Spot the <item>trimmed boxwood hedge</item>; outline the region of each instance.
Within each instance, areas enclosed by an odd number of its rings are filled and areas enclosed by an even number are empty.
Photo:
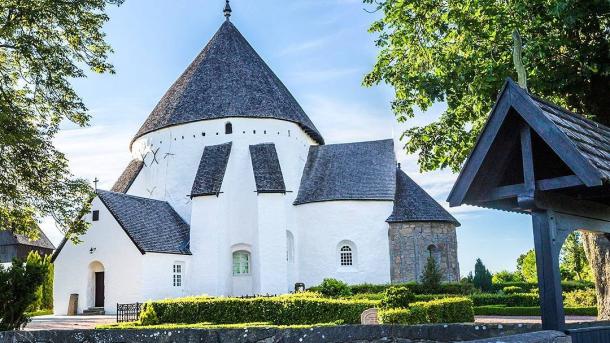
[[[500,283],[494,283],[492,286],[494,292],[499,292],[505,287],[517,287],[521,288],[523,292],[536,292],[538,285],[537,283],[519,282],[502,282]],[[585,281],[562,281],[561,283],[563,292],[570,292],[576,290],[594,289],[595,287],[594,283]]]
[[[390,287],[395,286],[406,287],[414,294],[428,294],[430,290],[421,284],[418,284],[414,282],[406,282],[408,283],[388,284],[363,284],[351,285],[350,287],[352,294],[375,293],[383,293]],[[471,284],[465,283],[449,282],[451,283],[442,283],[438,289],[438,293],[444,294],[463,295],[471,294],[474,290],[474,288]],[[313,287],[309,289],[315,291],[317,287]]]
[[[483,293],[479,294],[474,294],[470,296],[475,306],[496,305],[503,305],[513,307],[531,307],[540,305],[539,295],[534,293],[526,293],[504,294],[498,294]]]
[[[474,322],[473,302],[467,298],[459,298],[455,297],[423,302],[417,302],[410,305],[408,309],[396,309],[380,310],[378,314],[380,322],[386,324],[413,324],[436,323],[451,323]]]
[[[489,305],[487,306],[479,306],[474,308],[474,313],[477,315],[491,315],[514,316],[541,316],[540,307],[510,307],[494,305]],[[597,307],[564,307],[565,315],[567,315],[597,316]]]
[[[360,322],[360,315],[366,309],[377,306],[380,302],[365,300],[341,300],[324,298],[292,296],[278,296],[276,297],[264,297],[243,299],[239,298],[223,298],[193,297],[172,299],[150,302],[146,303],[141,318],[142,323],[148,325],[171,323],[194,323],[207,322],[217,324],[228,324],[250,322],[267,322],[279,325],[309,324],[339,322],[349,324],[355,324]]]

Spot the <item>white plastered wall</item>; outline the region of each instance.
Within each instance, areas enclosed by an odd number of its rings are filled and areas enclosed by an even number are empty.
[[[390,283],[389,243],[388,238],[388,225],[385,221],[391,212],[393,205],[393,201],[326,201],[296,206],[296,213],[298,232],[295,236],[295,240],[298,259],[299,281],[304,282],[307,287],[319,284],[325,278],[336,278],[351,284],[364,283]],[[354,267],[340,267],[338,259],[338,244],[343,241],[353,242],[356,249]]]
[[[141,299],[142,265],[144,257],[97,196],[92,203],[92,210],[99,210],[99,221],[91,222],[91,213],[86,216],[86,220],[93,223],[87,232],[79,238],[82,242],[76,245],[69,241],[65,245],[54,262],[54,314],[63,315],[67,313],[70,294],[79,294],[78,313],[94,305],[93,276],[90,266],[99,262],[103,267],[105,282],[105,291],[104,308],[107,313],[116,313],[116,303],[132,303]]]

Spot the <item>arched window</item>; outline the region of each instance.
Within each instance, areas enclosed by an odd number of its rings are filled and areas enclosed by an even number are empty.
[[[225,134],[232,134],[233,130],[232,125],[230,122],[227,122],[225,125]]]
[[[337,246],[337,254],[338,254],[337,258],[339,267],[345,268],[345,267],[349,268],[350,267],[355,267],[357,263],[356,254],[356,248],[353,242],[345,240],[347,241],[341,241]]]
[[[287,262],[289,263],[293,263],[294,261],[294,239],[293,235],[290,231],[286,231],[287,245]]]
[[[242,250],[243,251],[237,251],[233,252],[233,276],[239,276],[250,275],[250,253]]]

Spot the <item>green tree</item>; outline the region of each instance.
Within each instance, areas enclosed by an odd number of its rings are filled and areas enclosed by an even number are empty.
[[[493,290],[492,281],[492,276],[488,269],[485,266],[480,258],[478,258],[475,263],[473,283],[475,287],[484,292],[489,292]]]
[[[61,228],[72,235],[73,239],[86,230],[86,224],[79,219],[88,208],[86,204],[93,192],[85,180],[75,178],[70,174],[65,156],[54,147],[52,141],[60,128],[60,123],[66,121],[85,127],[89,120],[87,109],[70,84],[71,79],[86,77],[83,66],[99,73],[113,72],[112,65],[106,61],[111,48],[105,41],[105,36],[101,30],[108,17],[104,12],[108,4],[120,4],[123,0],[70,0],[66,1],[40,0],[33,1],[3,0],[0,4],[0,228],[35,237],[39,219],[44,216],[52,216]]]
[[[525,253],[520,255],[517,260],[517,270],[523,277],[526,282],[537,282],[537,277],[536,260],[535,251],[532,249]]]
[[[561,262],[560,267],[566,271],[569,277],[567,280],[588,281],[592,281],[591,269],[588,261],[586,257],[585,250],[583,244],[581,232],[576,231],[568,235],[562,247],[561,254]]]
[[[370,86],[383,82],[392,86],[396,92],[392,107],[400,123],[415,116],[417,109],[427,110],[434,102],[445,102],[448,106],[439,118],[424,126],[416,126],[404,132],[407,153],[419,153],[419,164],[422,171],[448,167],[457,172],[471,150],[506,77],[517,77],[512,58],[513,39],[512,34],[517,28],[523,38],[523,62],[527,71],[528,87],[534,93],[575,111],[592,116],[602,123],[610,124],[610,48],[608,31],[610,27],[610,2],[605,0],[579,1],[574,0],[456,1],[420,0],[363,0],[384,16],[372,24],[369,31],[377,35],[376,44],[380,50],[374,69],[364,78],[364,84]]]
[[[421,282],[424,287],[432,293],[440,289],[440,286],[442,278],[442,271],[438,267],[436,261],[433,256],[429,256],[423,272],[421,278]]]
[[[25,310],[32,307],[39,299],[39,290],[48,272],[47,267],[38,254],[38,259],[34,255],[26,261],[15,259],[10,267],[6,268],[0,264],[0,331],[21,329],[29,320]]]
[[[499,272],[493,274],[493,275],[492,279],[493,283],[499,283],[516,282],[520,282],[524,281],[522,275],[518,272],[511,272],[504,270]]]

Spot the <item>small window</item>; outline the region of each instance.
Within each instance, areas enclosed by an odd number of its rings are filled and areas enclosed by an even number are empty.
[[[250,253],[246,251],[237,251],[233,253],[233,275],[237,276],[250,275]]]
[[[183,276],[184,268],[182,264],[180,263],[175,263],[173,266],[173,286],[176,287],[182,287],[183,283]]]
[[[286,231],[287,247],[287,254],[286,259],[288,263],[294,263],[294,253],[295,255],[294,248],[294,239],[293,235],[290,231]]]
[[[232,134],[233,130],[232,125],[230,122],[227,122],[225,125],[225,134]]]
[[[353,266],[353,256],[352,249],[351,247],[347,245],[343,245],[340,249],[340,265],[343,266]]]
[[[93,210],[92,215],[92,221],[99,221],[99,210]]]

